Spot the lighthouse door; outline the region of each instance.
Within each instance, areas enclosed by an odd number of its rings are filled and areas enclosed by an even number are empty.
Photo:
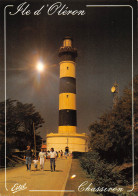
[[[69,153],[69,147],[65,147],[65,152]]]

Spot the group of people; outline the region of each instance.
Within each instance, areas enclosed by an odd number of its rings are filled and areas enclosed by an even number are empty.
[[[60,158],[64,157],[63,156],[63,151],[62,150],[57,152],[55,153],[57,153],[57,157]]]
[[[43,148],[41,148],[41,152],[38,155],[38,160],[36,156],[33,161],[35,169],[36,171],[38,167],[38,163],[40,160],[40,169],[43,170],[44,170],[44,165],[46,158],[49,158],[50,160],[50,164],[51,172],[55,171],[55,165],[56,167],[55,162],[57,157],[60,158],[64,157],[63,156],[63,152],[62,150],[58,152],[56,152],[55,153],[54,148],[50,148],[52,149],[46,153],[47,152],[44,152]],[[27,170],[30,170],[31,171],[32,154],[32,152],[30,146],[27,146],[27,150],[25,152],[24,159],[26,159],[26,164]],[[66,158],[66,155],[65,156]]]

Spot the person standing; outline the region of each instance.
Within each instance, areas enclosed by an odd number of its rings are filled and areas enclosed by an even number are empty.
[[[30,146],[27,146],[27,150],[25,152],[24,159],[26,159],[26,164],[27,170],[30,170],[31,172],[31,162],[32,152]]]
[[[40,165],[41,170],[44,170],[44,164],[46,156],[46,153],[42,151],[44,150],[41,148],[41,152],[39,153]]]
[[[54,148],[51,148],[51,150],[49,154],[50,160],[50,162],[51,172],[55,171],[55,162],[57,155],[57,154],[54,150]]]
[[[36,156],[34,160],[33,159],[35,170],[37,170],[37,167],[38,161]]]
[[[61,149],[61,159],[63,156],[63,151]]]
[[[59,160],[61,156],[61,152],[59,150],[58,155]]]
[[[67,160],[67,151],[65,151],[64,155]]]

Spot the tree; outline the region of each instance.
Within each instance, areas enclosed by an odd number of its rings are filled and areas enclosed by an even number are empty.
[[[32,148],[34,145],[34,141],[33,143],[34,135],[33,124],[34,122],[34,127],[35,131],[41,127],[44,122],[38,111],[37,113],[35,110],[35,106],[34,108],[33,104],[23,104],[19,102],[17,102],[17,108],[18,118],[21,123],[20,124],[19,131],[18,129],[17,135],[20,135],[22,133],[24,134],[24,138],[25,142],[24,145],[27,145],[28,142],[31,146]],[[36,140],[38,145],[38,142],[40,146],[40,142],[39,140],[41,140],[40,135],[39,138],[37,134],[36,133],[36,137],[38,140]]]
[[[5,126],[6,128],[6,140],[7,154],[11,155],[10,154],[11,150],[15,148],[19,149],[20,150],[24,150],[29,143],[33,149],[34,145],[34,137],[33,122],[36,134],[36,139],[37,147],[39,148],[41,144],[41,136],[37,132],[38,128],[42,127],[42,125],[44,121],[40,114],[36,110],[33,104],[24,104],[16,100],[7,99],[9,100],[7,100],[6,101],[6,127],[5,124],[5,102],[0,102],[0,134],[1,138],[0,143],[1,143],[0,148],[1,153],[4,152],[5,134]]]
[[[132,92],[131,85],[130,85],[124,89],[123,94],[119,99],[117,105],[110,111],[102,115],[99,119],[99,121],[97,121],[91,124],[89,128],[91,135],[91,148],[99,153],[102,158],[104,158],[109,161],[114,162],[112,161],[117,161],[117,163],[120,163],[124,161],[131,161],[132,151]],[[137,102],[138,104],[138,77],[137,75],[134,79],[134,104],[135,102],[134,109],[134,116],[137,116],[138,107]]]

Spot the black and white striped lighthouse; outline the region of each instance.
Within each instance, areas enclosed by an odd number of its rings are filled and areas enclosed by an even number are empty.
[[[58,133],[67,134],[77,133],[76,132],[77,121],[76,102],[76,64],[75,60],[77,56],[77,51],[72,45],[72,38],[68,37],[65,37],[63,40],[63,45],[64,46],[60,47],[59,53],[60,61],[60,82],[59,101],[59,122]]]

